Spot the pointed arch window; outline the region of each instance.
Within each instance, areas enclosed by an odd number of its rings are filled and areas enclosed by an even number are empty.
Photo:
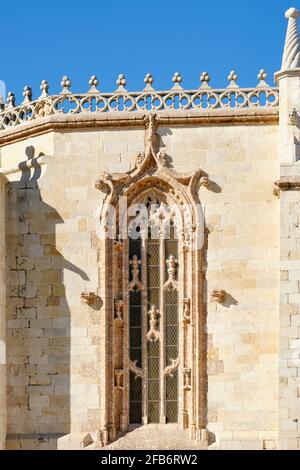
[[[198,238],[204,235],[198,230],[202,222],[199,213],[198,189],[201,177],[206,178],[199,169],[191,174],[180,174],[168,167],[167,158],[163,152],[159,152],[155,118],[150,116],[146,124],[145,153],[138,155],[135,168],[126,174],[102,175],[96,186],[107,193],[101,212],[101,224],[107,226],[110,205],[116,208],[114,241],[111,237],[106,237],[99,252],[100,292],[103,299],[103,331],[102,356],[106,365],[100,379],[104,384],[101,411],[103,442],[114,439],[118,431],[127,429],[130,424],[176,422],[183,428],[189,428],[194,438],[205,426],[205,393],[203,385],[205,378],[205,362],[201,345],[205,333],[202,313],[201,243]],[[128,209],[126,219],[128,230],[128,238],[121,227],[125,218],[119,216],[119,203],[121,197],[126,197]],[[147,208],[147,223],[143,224],[143,217],[134,218],[140,205]],[[162,225],[160,215],[165,209],[171,207],[169,223]],[[153,204],[157,208],[150,214],[150,208]]]

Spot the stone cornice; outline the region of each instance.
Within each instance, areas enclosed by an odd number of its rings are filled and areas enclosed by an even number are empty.
[[[14,127],[0,132],[0,147],[18,141],[34,136],[45,134],[53,131],[64,132],[69,131],[114,128],[144,128],[144,112],[122,112],[98,113],[64,114],[56,114],[34,120],[25,124]],[[267,125],[278,124],[279,118],[278,107],[258,108],[251,109],[247,108],[232,109],[213,109],[197,111],[185,111],[157,112],[159,119],[159,126],[167,126],[220,125]]]

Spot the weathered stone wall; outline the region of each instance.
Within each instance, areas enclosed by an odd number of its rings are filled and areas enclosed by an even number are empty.
[[[101,310],[95,310],[81,303],[80,294],[83,290],[96,291],[98,284],[97,260],[96,215],[103,194],[94,188],[95,179],[104,171],[113,172],[126,171],[134,165],[136,152],[144,149],[144,129],[125,129],[54,133],[8,145],[2,149],[2,166],[9,168],[42,153],[49,155],[40,169],[11,175],[7,211],[8,306],[7,311],[8,341],[8,448],[24,448],[55,447],[58,436],[70,433],[79,435],[99,429],[99,400],[101,385],[98,371],[101,366],[99,343],[103,340],[101,328]],[[205,211],[208,231],[205,301],[207,305],[208,360],[208,428],[215,440],[215,448],[262,448],[276,445],[278,425],[278,304],[279,282],[279,201],[273,194],[273,184],[279,174],[277,156],[277,126],[273,125],[160,127],[161,146],[171,158],[175,169],[184,172],[200,167],[208,174],[212,182],[208,189],[201,187],[200,199]],[[210,301],[210,292],[214,289],[225,289],[228,294],[224,305]],[[40,434],[42,439],[38,440],[34,433]]]
[[[275,447],[277,438],[278,416],[278,354],[279,218],[279,201],[273,194],[273,182],[278,176],[279,169],[277,161],[277,129],[273,126],[237,126],[233,127],[217,127],[174,129],[163,138],[167,151],[173,158],[175,168],[183,172],[199,166],[206,171],[213,183],[208,189],[200,188],[200,199],[204,209],[208,232],[206,284],[208,353],[208,430],[215,434],[216,446],[229,449]],[[226,303],[222,304],[211,301],[210,294],[214,289],[227,291]]]
[[[300,448],[300,422],[299,418],[300,408],[300,379],[299,375],[300,361],[300,313],[299,309],[300,299],[300,232],[299,228],[300,220],[300,198],[299,191],[282,191],[281,196],[281,255],[280,270],[281,274],[280,319],[280,374],[279,403],[280,415],[279,430],[280,448],[285,449],[293,449]]]
[[[6,283],[5,260],[5,180],[0,174],[0,450],[5,449],[7,418],[7,401],[6,378]]]

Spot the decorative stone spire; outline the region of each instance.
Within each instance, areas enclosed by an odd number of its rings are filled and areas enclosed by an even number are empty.
[[[281,70],[286,70],[291,69],[300,68],[300,43],[297,20],[300,14],[299,10],[295,8],[291,8],[286,11],[285,16],[288,20],[288,27],[286,37],[284,50]]]

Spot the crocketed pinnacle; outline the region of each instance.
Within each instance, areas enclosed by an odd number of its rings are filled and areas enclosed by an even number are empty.
[[[291,8],[286,11],[285,16],[288,20],[288,25],[283,56],[282,65],[281,69],[284,70],[298,68],[300,67],[300,43],[297,20],[300,13],[296,8]]]

